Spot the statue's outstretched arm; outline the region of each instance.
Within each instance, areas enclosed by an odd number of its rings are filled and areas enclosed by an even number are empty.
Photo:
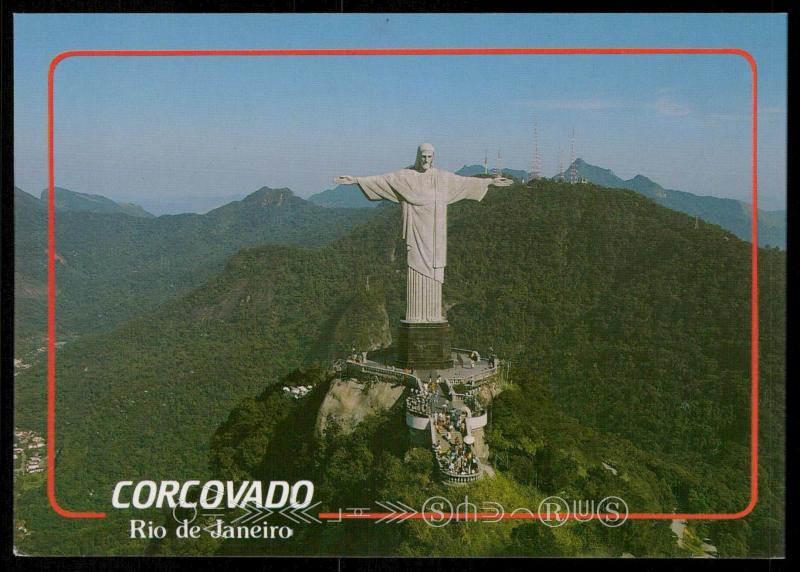
[[[388,200],[394,202],[399,202],[400,198],[397,194],[390,181],[392,173],[385,175],[380,175],[361,177],[357,177],[348,175],[336,177],[334,180],[335,184],[346,185],[356,184],[369,200]]]
[[[513,180],[503,177],[483,178],[450,174],[451,180],[449,188],[449,197],[448,202],[451,204],[464,199],[482,201],[490,186],[504,187],[513,184]]]

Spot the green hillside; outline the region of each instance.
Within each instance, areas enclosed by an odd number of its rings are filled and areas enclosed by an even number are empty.
[[[667,189],[641,174],[627,180],[618,177],[613,171],[589,164],[579,157],[573,164],[578,177],[583,178],[594,184],[606,187],[629,189],[641,194],[668,208],[694,216],[708,222],[722,226],[743,240],[750,241],[752,236],[752,206],[747,203],[732,199],[698,195],[680,190]],[[758,225],[759,245],[786,248],[786,211],[766,211],[758,209]],[[569,181],[570,166],[564,172],[554,176],[553,180],[561,178]]]
[[[105,331],[199,285],[223,268],[228,257],[242,247],[273,243],[319,246],[367,219],[370,213],[346,209],[326,209],[294,196],[290,190],[264,187],[240,201],[236,201],[204,214],[167,215],[154,218],[131,217],[126,214],[68,210],[56,212],[57,324],[59,337],[66,340],[77,334]],[[17,308],[15,315],[15,337],[21,352],[41,345],[46,334],[47,282],[47,212],[45,203],[15,188],[15,297]]]
[[[512,361],[516,390],[499,396],[490,438],[498,478],[475,485],[469,496],[524,504],[567,489],[572,495],[625,494],[634,510],[738,511],[748,503],[750,245],[720,228],[660,206],[633,192],[539,181],[532,187],[493,188],[482,203],[462,202],[450,208],[448,265],[444,296],[457,347],[493,348]],[[83,337],[58,353],[58,498],[68,508],[108,510],[111,484],[118,480],[206,478],[223,470],[211,441],[241,443],[224,469],[262,475],[314,474],[328,509],[364,499],[399,498],[413,503],[440,490],[431,480],[428,450],[405,452],[403,416],[389,415],[370,421],[346,439],[316,444],[303,429],[315,413],[310,400],[267,417],[263,408],[277,409],[268,388],[293,369],[327,360],[355,344],[362,346],[375,337],[376,321],[346,309],[369,307],[388,313],[392,333],[403,311],[405,264],[398,207],[377,208],[371,220],[323,247],[269,246],[240,250],[220,274],[196,290],[107,334]],[[668,524],[628,523],[619,534],[589,524],[548,532],[534,525],[446,527],[437,533],[422,523],[399,525],[380,539],[370,525],[329,528],[278,548],[300,552],[301,541],[325,554],[349,545],[356,552],[570,555],[583,553],[665,555],[673,551]],[[700,523],[698,533],[710,536],[723,555],[775,554],[782,551],[785,312],[785,253],[762,248],[759,267],[761,283],[761,500],[755,513],[743,521]],[[17,517],[39,532],[20,543],[26,551],[76,553],[158,551],[170,553],[187,547],[125,540],[125,511],[116,511],[106,523],[60,521],[48,511],[41,486],[18,492]],[[44,370],[36,366],[16,377],[17,426],[43,428]],[[296,414],[292,431],[273,432],[270,426]],[[621,471],[618,483],[599,462],[608,461]],[[242,546],[199,546],[231,553]]]
[[[634,510],[660,512],[664,506],[686,506],[674,491],[682,486],[696,486],[702,476],[674,461],[636,447],[631,442],[588,428],[562,410],[562,405],[536,381],[516,370],[517,380],[495,403],[490,439],[496,476],[465,488],[452,489],[441,484],[432,469],[431,454],[427,447],[409,448],[403,418],[402,402],[388,413],[368,420],[350,434],[328,434],[320,443],[313,440],[315,413],[326,387],[318,371],[313,369],[293,374],[294,382],[317,384],[312,395],[299,402],[286,401],[278,386],[269,387],[256,397],[242,401],[212,438],[212,471],[222,478],[249,479],[313,479],[326,508],[375,506],[375,500],[401,501],[418,511],[429,497],[442,496],[456,506],[467,497],[479,507],[486,501],[501,503],[508,513],[523,506],[535,509],[542,500],[555,493],[565,498],[598,499],[613,495],[622,497]],[[621,529],[612,530],[596,522],[571,524],[557,529],[522,521],[452,525],[436,530],[423,522],[409,522],[402,526],[377,526],[370,522],[298,527],[298,538],[289,543],[263,545],[244,541],[211,542],[206,538],[189,547],[172,542],[164,543],[165,552],[214,551],[219,554],[316,554],[432,556],[619,556],[626,552],[641,556],[686,556],[671,539],[668,522],[630,522]],[[602,465],[605,461],[613,464],[614,473]]]

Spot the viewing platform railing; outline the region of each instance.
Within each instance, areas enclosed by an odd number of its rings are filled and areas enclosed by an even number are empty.
[[[482,371],[471,374],[463,375],[465,374],[453,374],[450,379],[452,382],[457,383],[459,382],[464,383],[472,382],[473,387],[480,382],[496,376],[501,370],[499,366]]]
[[[406,423],[414,429],[430,430],[436,466],[442,482],[448,485],[462,485],[472,483],[482,478],[485,470],[484,466],[478,458],[473,444],[465,445],[477,467],[471,472],[448,470],[448,466],[436,451],[439,440],[434,417],[434,413],[443,402],[464,411],[467,415],[466,430],[462,438],[471,434],[472,425],[470,419],[476,419],[487,414],[474,395],[469,392],[497,379],[504,383],[503,373],[507,373],[509,363],[499,360],[495,361],[494,367],[489,367],[489,359],[479,359],[475,362],[477,371],[472,371],[466,368],[458,368],[458,373],[445,374],[450,398],[439,396],[430,400],[425,400],[424,393],[428,388],[428,384],[424,384],[419,377],[401,369],[369,361],[365,362],[352,359],[341,359],[334,362],[334,370],[346,378],[351,378],[367,384],[371,382],[384,381],[420,390],[423,394],[418,392],[406,397]],[[454,352],[471,356],[476,352],[453,347]],[[462,386],[461,392],[456,391],[455,386]],[[479,424],[475,427],[482,427],[485,423]]]
[[[467,394],[461,390],[461,392],[456,389],[456,385],[464,385],[467,391],[480,388],[487,384],[498,380],[503,381],[505,378],[505,374],[508,366],[507,363],[501,362],[493,368],[489,368],[472,374],[453,374],[448,380],[448,385],[452,393],[456,396],[462,397]]]
[[[453,473],[439,466],[439,470],[442,476],[442,481],[444,484],[453,485],[469,484],[478,481],[482,476],[483,472],[483,468],[479,463],[477,472],[468,474]]]
[[[394,382],[413,387],[419,386],[419,379],[415,376],[400,369],[362,363],[351,360],[345,360],[342,366],[342,372],[345,376],[354,378],[360,381],[379,381],[381,380]]]

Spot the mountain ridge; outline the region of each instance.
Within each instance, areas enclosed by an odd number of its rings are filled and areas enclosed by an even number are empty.
[[[203,214],[187,213],[154,217],[136,217],[117,211],[59,210],[55,239],[57,259],[57,310],[59,335],[72,335],[111,328],[149,307],[197,286],[223,268],[226,258],[242,247],[281,243],[313,246],[323,244],[366,219],[371,212],[349,209],[326,209],[295,196],[291,190],[263,187],[243,198]],[[16,339],[40,344],[46,330],[47,238],[47,204],[15,188],[16,288],[18,309],[15,313]]]
[[[55,186],[55,207],[57,211],[88,212],[104,213],[108,214],[115,213],[144,218],[152,218],[156,216],[146,211],[136,203],[120,202],[114,201],[104,196],[77,192]],[[40,200],[47,205],[49,190],[45,189],[41,191]]]
[[[644,175],[638,174],[627,180],[620,178],[611,170],[592,165],[578,157],[573,164],[579,178],[584,178],[593,183],[610,188],[623,188],[632,190],[641,194],[668,208],[694,216],[728,229],[741,239],[750,241],[752,235],[752,205],[743,201],[706,195],[701,195],[673,189],[667,189]],[[786,210],[770,211],[758,209],[759,246],[773,246],[786,250]],[[557,180],[569,180],[572,165],[564,171],[551,178]]]

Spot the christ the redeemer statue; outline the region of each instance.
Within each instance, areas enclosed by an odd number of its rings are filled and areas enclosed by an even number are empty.
[[[488,178],[463,177],[453,173],[433,168],[434,148],[429,144],[421,144],[418,149],[414,168],[404,169],[381,175],[361,177],[341,176],[334,179],[337,184],[357,184],[369,200],[388,200],[402,205],[403,235],[407,245],[407,264],[408,268],[406,323],[440,323],[446,321],[442,314],[442,288],[447,250],[447,206],[463,199],[479,200],[483,199],[490,185],[501,186],[511,185],[513,181],[504,177]]]

